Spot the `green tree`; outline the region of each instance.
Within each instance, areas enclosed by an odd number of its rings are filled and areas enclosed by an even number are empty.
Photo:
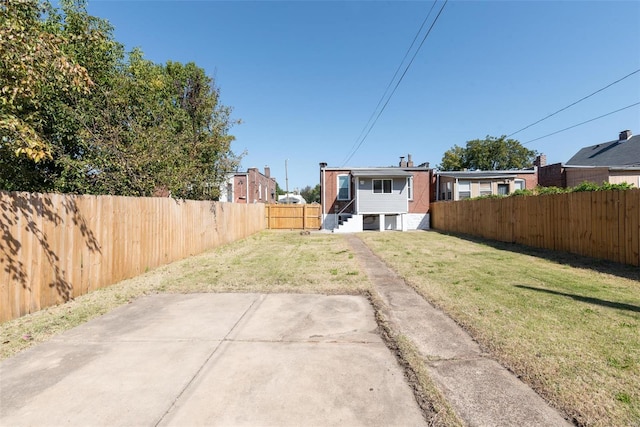
[[[239,122],[231,118],[231,108],[219,103],[219,89],[204,70],[192,63],[169,62],[163,65],[146,60],[139,48],[126,55],[122,45],[114,40],[112,27],[107,21],[87,14],[85,0],[60,0],[60,9],[53,8],[48,1],[26,0],[0,3],[0,96],[0,189],[13,190],[146,196],[169,193],[177,197],[214,200],[227,173],[236,169],[241,157],[231,151],[233,136],[229,134],[231,127]]]
[[[320,184],[317,184],[315,187],[307,186],[300,191],[300,195],[304,198],[307,203],[320,203]]]
[[[229,173],[237,169],[241,158],[232,152],[231,143],[235,138],[228,133],[232,126],[241,122],[231,119],[232,108],[219,103],[220,91],[211,78],[206,75],[204,70],[193,63],[183,64],[169,61],[164,68],[170,81],[173,92],[169,103],[178,107],[173,117],[173,123],[176,128],[176,136],[183,155],[181,165],[174,171],[180,181],[175,189],[175,193],[184,197],[199,198],[217,198],[219,194],[219,187]]]
[[[10,154],[36,162],[52,157],[51,149],[52,141],[45,131],[46,120],[43,116],[45,107],[51,100],[79,93],[87,93],[94,84],[90,78],[86,69],[72,59],[65,51],[65,39],[48,28],[42,17],[48,13],[54,13],[50,3],[36,0],[9,0],[0,4],[0,152],[2,166],[7,166]]]
[[[512,139],[508,139],[504,135],[500,137],[487,136],[483,141],[479,139],[468,141],[465,147],[461,147],[457,145],[446,151],[443,156],[442,162],[438,167],[440,170],[447,171],[467,169],[476,170],[500,170],[521,169],[532,167],[536,156],[538,153],[523,146],[519,141]]]

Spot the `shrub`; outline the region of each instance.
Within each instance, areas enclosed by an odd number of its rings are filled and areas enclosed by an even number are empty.
[[[541,195],[544,194],[560,194],[568,192],[568,189],[553,186],[547,187],[538,186],[537,188],[536,186],[537,194]]]
[[[535,190],[523,189],[517,189],[519,190],[515,190],[510,196],[529,196],[537,194],[533,191]]]

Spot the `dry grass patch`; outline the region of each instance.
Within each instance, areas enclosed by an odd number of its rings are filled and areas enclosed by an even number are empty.
[[[33,345],[98,316],[143,295],[162,292],[188,293],[195,292],[281,292],[340,294],[359,294],[370,290],[370,284],[366,276],[362,274],[346,242],[341,236],[325,234],[302,235],[297,232],[261,232],[250,237],[206,253],[161,267],[142,275],[80,297],[73,301],[0,324],[0,360],[8,357]]]
[[[277,292],[358,294],[368,290],[370,285],[365,275],[362,274],[347,243],[341,236],[316,233],[306,235],[290,231],[282,232],[273,231],[259,233],[244,240],[186,260],[179,266],[182,270],[179,275],[163,278],[157,289],[166,292]]]
[[[464,327],[503,364],[520,376],[555,406],[569,414],[580,425],[606,426],[615,425],[640,425],[640,275],[637,269],[597,261],[597,270],[588,266],[595,261],[579,257],[525,249],[514,245],[489,244],[431,232],[367,234],[360,235],[368,245],[427,299],[440,307]]]

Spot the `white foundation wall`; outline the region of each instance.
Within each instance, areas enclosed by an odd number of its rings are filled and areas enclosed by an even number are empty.
[[[333,214],[325,214],[323,217],[323,229],[330,231],[335,229],[336,232],[358,232],[363,231],[363,215],[355,215],[349,219],[350,220],[338,229],[337,216]],[[397,221],[397,229],[400,229],[400,221],[406,221],[406,226],[405,230],[426,230],[430,229],[430,219],[429,214],[405,214],[401,217],[396,217],[395,221]],[[379,229],[379,223],[377,221],[375,230]],[[366,228],[372,230],[369,224]]]
[[[406,230],[426,230],[430,229],[430,218],[428,213],[424,214],[406,214],[405,217],[407,224]]]
[[[339,232],[363,232],[363,219],[361,215],[354,215],[346,221],[340,226],[337,220],[337,215],[331,214],[325,214],[323,217],[323,225],[322,229],[330,231]]]
[[[348,219],[348,221],[343,222],[343,224],[338,226],[334,231],[337,232],[343,232],[347,233],[358,232],[363,232],[363,219],[361,215],[354,215]]]
[[[332,214],[323,214],[322,217],[322,229],[327,230],[331,230],[337,227],[337,225],[338,225],[336,221],[337,219],[336,215]]]

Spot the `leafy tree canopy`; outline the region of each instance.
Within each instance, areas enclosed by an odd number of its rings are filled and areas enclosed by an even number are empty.
[[[483,141],[479,139],[468,141],[465,147],[461,147],[457,145],[446,151],[438,168],[444,171],[462,170],[466,169],[473,170],[502,170],[521,169],[532,167],[535,159],[538,153],[523,146],[519,141],[512,139],[508,139],[504,135],[500,137],[487,136]]]
[[[65,51],[65,39],[56,31],[51,31],[40,17],[53,8],[48,4],[30,0],[14,0],[1,3],[0,9],[0,88],[0,142],[2,151],[11,152],[18,156],[23,156],[35,162],[51,157],[51,142],[44,133],[43,110],[47,102],[58,94],[68,96],[72,92],[87,93],[93,84],[86,69],[73,60]]]
[[[304,198],[307,203],[320,203],[320,184],[317,184],[315,187],[307,186],[300,191],[300,195]]]
[[[219,88],[203,69],[192,63],[184,64],[170,61],[165,64],[157,64],[145,59],[141,50],[125,53],[122,45],[114,39],[112,26],[107,21],[87,14],[84,0],[60,0],[58,10],[46,0],[10,0],[0,3],[0,84],[0,190],[128,195],[133,196],[171,195],[177,197],[199,199],[216,199],[226,175],[237,168],[241,157],[232,153],[230,129],[239,122],[231,118],[232,108],[219,103]]]

